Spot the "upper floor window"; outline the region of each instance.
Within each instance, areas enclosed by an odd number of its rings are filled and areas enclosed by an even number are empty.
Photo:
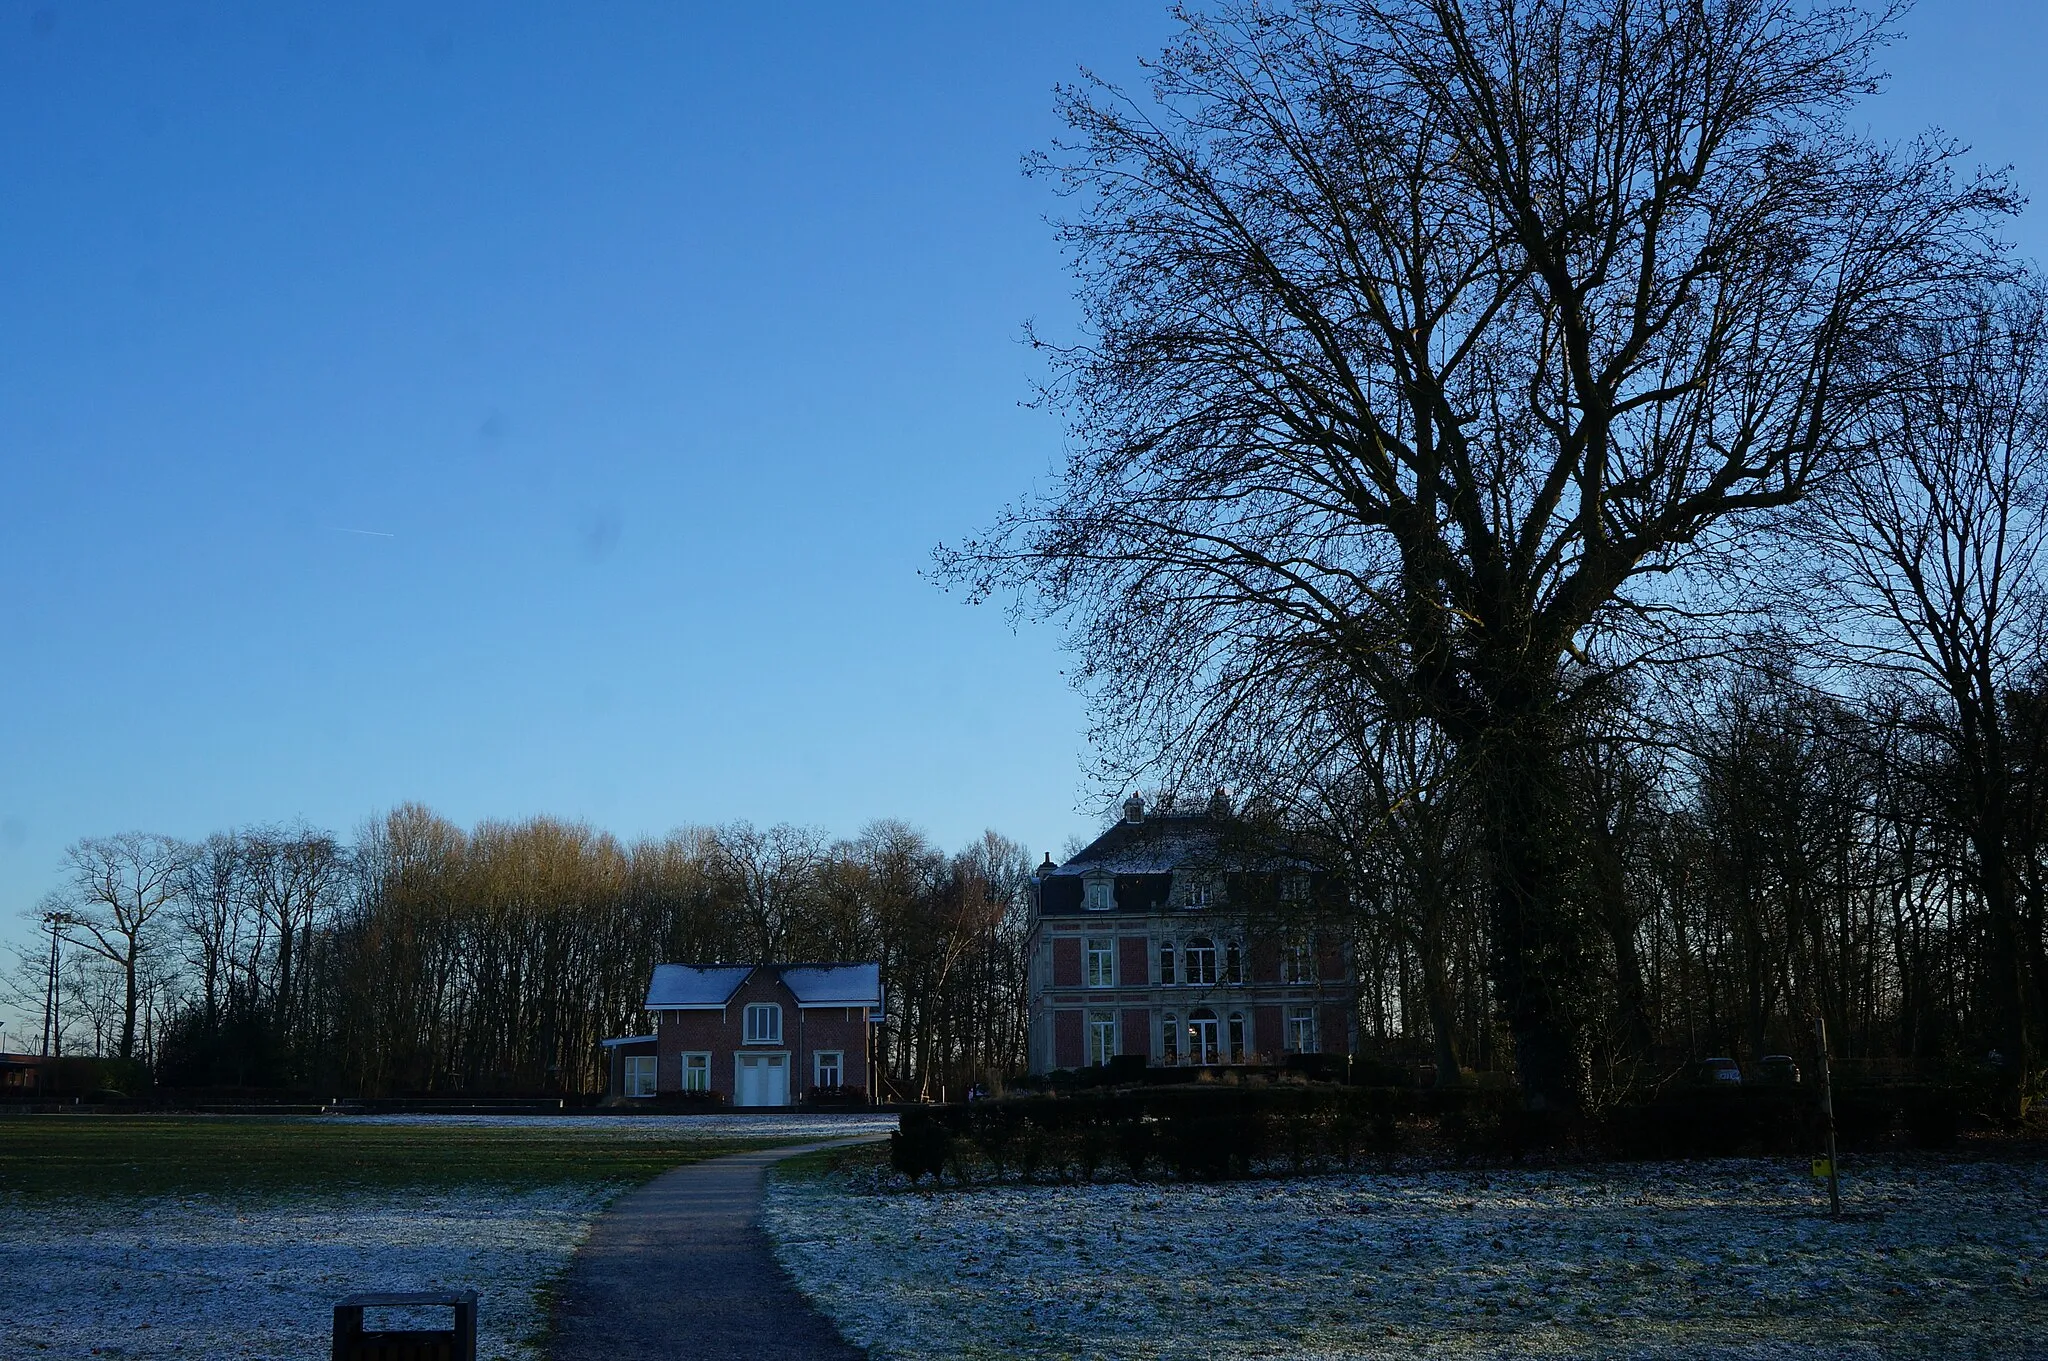
[[[1159,983],[1169,985],[1176,983],[1176,963],[1174,943],[1170,940],[1159,943]]]
[[[1217,952],[1214,942],[1206,938],[1197,938],[1188,942],[1185,952],[1185,982],[1196,985],[1214,985],[1217,981]]]
[[[1281,900],[1288,902],[1303,902],[1309,898],[1309,878],[1305,875],[1291,874],[1283,876],[1280,888]]]
[[[744,1043],[779,1043],[782,1038],[782,1009],[778,1003],[751,1003],[746,1006],[744,1014]]]
[[[1105,877],[1087,880],[1085,887],[1085,904],[1088,911],[1107,911],[1113,907],[1113,882]]]
[[[1186,887],[1182,904],[1186,909],[1202,909],[1212,906],[1215,900],[1214,892],[1210,885],[1198,882]]]
[[[1240,942],[1232,941],[1226,946],[1223,970],[1223,982],[1232,985],[1238,985],[1243,983],[1243,951]]]
[[[1084,964],[1084,980],[1087,987],[1110,987],[1115,985],[1114,970],[1114,941],[1103,938],[1090,938],[1085,941]]]
[[[1316,981],[1316,974],[1312,943],[1304,938],[1283,945],[1280,961],[1281,982],[1285,984],[1308,984]]]

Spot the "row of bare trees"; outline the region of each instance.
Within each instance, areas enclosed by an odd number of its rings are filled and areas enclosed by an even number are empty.
[[[888,999],[887,1078],[908,1095],[1016,1068],[1023,1053],[1022,945],[1031,863],[1025,848],[993,833],[950,856],[903,823],[878,821],[847,842],[789,825],[694,828],[628,845],[586,825],[543,818],[463,829],[414,804],[367,824],[350,845],[310,828],[262,828],[218,834],[196,845],[139,833],[80,842],[67,853],[64,884],[41,909],[69,957],[55,998],[44,998],[45,962],[25,951],[14,992],[28,1008],[50,1001],[73,1048],[153,1062],[165,1081],[192,1086],[324,1087],[354,1093],[593,1091],[605,1079],[596,1042],[645,1025],[641,1002],[653,965],[661,961],[880,960]]]

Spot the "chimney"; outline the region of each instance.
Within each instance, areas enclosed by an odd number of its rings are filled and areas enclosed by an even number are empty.
[[[1041,879],[1052,873],[1057,867],[1047,852],[1042,864],[1037,868],[1036,875]]]
[[[1218,785],[1209,801],[1208,810],[1210,816],[1216,818],[1228,818],[1232,811],[1231,802],[1226,789]]]
[[[1138,793],[1134,792],[1125,801],[1123,805],[1125,820],[1132,823],[1139,823],[1143,821],[1144,813],[1144,801]]]

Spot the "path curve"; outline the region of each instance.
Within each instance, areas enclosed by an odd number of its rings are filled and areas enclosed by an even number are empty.
[[[869,1141],[842,1139],[735,1154],[678,1167],[620,1198],[598,1220],[561,1282],[555,1305],[554,1361],[746,1361],[859,1361],[864,1353],[845,1342],[834,1325],[811,1306],[776,1262],[759,1216],[765,1170],[773,1162],[810,1151]]]

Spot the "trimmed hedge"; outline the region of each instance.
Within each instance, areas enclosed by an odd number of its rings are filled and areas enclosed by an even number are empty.
[[[1303,1171],[1378,1164],[1419,1150],[1467,1164],[1513,1163],[1538,1154],[1651,1160],[1743,1156],[1804,1156],[1822,1148],[1823,1128],[1814,1087],[1675,1088],[1576,1122],[1524,1109],[1517,1092],[1471,1088],[1365,1087],[1295,1083],[1258,1086],[1187,1085],[1104,1088],[906,1109],[892,1138],[892,1165],[914,1181],[950,1173],[964,1183],[983,1175],[1091,1181],[1105,1168],[1137,1180],[1158,1174],[1189,1180],[1237,1178],[1272,1169]],[[1971,1118],[1973,1102],[1963,1088],[1931,1086],[1839,1088],[1834,1095],[1838,1138],[1844,1148],[1872,1147],[1902,1129],[1916,1147],[1944,1147]]]

